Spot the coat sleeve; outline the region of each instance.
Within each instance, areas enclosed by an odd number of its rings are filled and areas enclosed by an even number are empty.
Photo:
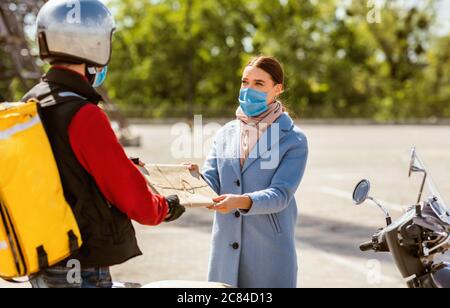
[[[217,136],[214,142],[212,148],[207,158],[203,168],[203,173],[202,175],[204,179],[214,191],[218,194],[220,193],[220,180],[218,171],[217,150]]]
[[[80,109],[73,119],[69,127],[69,135],[71,146],[75,155],[87,172],[91,174],[106,199],[113,204],[130,218],[142,224],[151,226],[158,225],[163,221],[168,212],[168,205],[164,197],[151,193],[145,179],[140,172],[128,158],[123,148],[119,143],[112,129],[106,114],[99,108],[93,104],[89,104]]]
[[[251,198],[253,202],[251,209],[247,212],[245,211],[241,211],[243,215],[260,215],[277,213],[282,211],[288,206],[299,186],[304,174],[306,166],[308,154],[308,145],[306,137],[300,134],[297,136],[298,141],[284,156],[271,182],[270,187],[264,190],[251,193],[245,194]]]

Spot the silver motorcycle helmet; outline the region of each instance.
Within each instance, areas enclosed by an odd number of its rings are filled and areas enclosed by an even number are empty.
[[[116,28],[114,19],[110,11],[104,4],[97,0],[50,0],[40,10],[37,17],[37,39],[41,59],[51,63],[59,62],[78,63],[85,63],[90,66],[101,67],[107,66],[111,58],[112,40],[112,35]]]

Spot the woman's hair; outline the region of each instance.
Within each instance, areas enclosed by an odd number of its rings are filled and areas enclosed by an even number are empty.
[[[276,83],[274,84],[280,84],[284,86],[285,79],[284,76],[284,71],[281,64],[280,63],[276,58],[267,56],[259,56],[251,59],[247,66],[250,66],[259,68],[263,70],[271,76],[273,81]]]
[[[263,70],[270,75],[275,84],[280,84],[285,88],[285,74],[283,68],[281,64],[275,57],[265,56],[258,56],[251,59],[247,66],[257,67]],[[297,115],[287,106],[286,102],[282,102],[283,104],[283,109],[291,115],[294,119]]]

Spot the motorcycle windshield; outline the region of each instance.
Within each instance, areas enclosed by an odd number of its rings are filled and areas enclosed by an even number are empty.
[[[433,196],[434,196],[439,200],[439,204],[441,208],[441,210],[439,210],[443,213],[449,213],[449,211],[448,207],[445,202],[431,178],[431,176],[428,181],[428,187]]]
[[[432,195],[432,196],[437,198],[438,201],[433,203],[433,209],[442,221],[448,224],[450,224],[450,211],[445,201],[442,197],[437,187],[432,179],[432,177],[422,160],[418,153],[416,153],[416,160],[421,166],[424,170],[427,170],[427,178],[426,183],[429,191]]]

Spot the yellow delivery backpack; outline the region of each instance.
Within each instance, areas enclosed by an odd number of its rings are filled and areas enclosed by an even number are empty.
[[[10,279],[32,275],[67,258],[76,251],[82,245],[80,232],[71,208],[65,200],[59,174],[49,141],[39,116],[39,105],[35,100],[27,103],[0,104],[0,278]]]

